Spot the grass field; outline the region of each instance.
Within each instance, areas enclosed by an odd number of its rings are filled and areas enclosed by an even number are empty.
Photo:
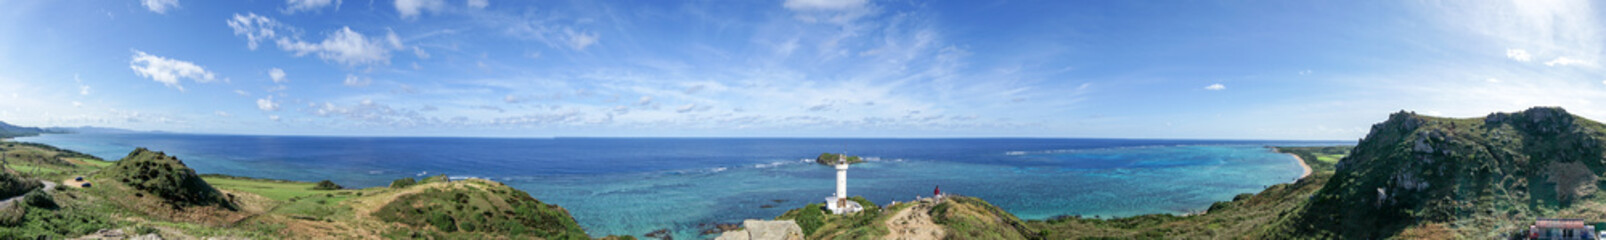
[[[327,194],[342,192],[342,190],[311,190],[315,183],[305,182],[283,181],[252,179],[211,175],[207,175],[202,177],[206,182],[217,188],[247,192],[263,196],[272,199],[282,201],[288,201],[293,198],[314,196],[315,195],[321,196]]]

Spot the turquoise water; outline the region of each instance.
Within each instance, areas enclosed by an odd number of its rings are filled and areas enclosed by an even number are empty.
[[[772,218],[787,210],[822,200],[834,191],[834,169],[810,162],[820,152],[844,152],[868,157],[869,163],[853,165],[849,172],[849,195],[861,195],[880,204],[930,195],[936,185],[948,193],[980,197],[1026,220],[1073,214],[1108,217],[1158,213],[1184,213],[1204,210],[1211,202],[1229,200],[1236,194],[1257,192],[1272,184],[1292,182],[1302,171],[1290,156],[1269,151],[1265,145],[1324,145],[1353,143],[1317,142],[1081,139],[598,139],[370,138],[247,136],[152,134],[102,135],[67,134],[22,138],[18,141],[40,142],[116,160],[138,145],[176,155],[200,172],[307,181],[329,179],[350,187],[381,187],[396,178],[445,173],[457,178],[476,177],[502,181],[543,201],[564,206],[594,236],[615,234],[639,236],[658,229],[671,229],[679,239],[710,238],[697,233],[715,223],[733,223],[752,218]]]

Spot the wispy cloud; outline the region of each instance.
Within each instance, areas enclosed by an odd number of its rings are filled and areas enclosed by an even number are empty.
[[[280,106],[278,102],[274,101],[274,97],[270,95],[267,98],[257,99],[256,102],[258,109],[265,111],[275,111],[279,110]]]
[[[297,12],[314,11],[327,7],[332,6],[338,11],[341,0],[286,0],[286,6],[282,11],[287,14],[292,14]]]
[[[279,68],[273,68],[269,70],[268,74],[273,83],[282,83],[287,82],[286,75],[285,71]]]
[[[1591,64],[1585,60],[1576,59],[1565,57],[1558,57],[1553,60],[1543,63],[1548,66],[1566,66],[1577,65],[1586,66]]]
[[[236,36],[244,36],[250,49],[256,49],[260,42],[271,40],[282,50],[290,52],[295,56],[314,54],[325,60],[349,66],[364,65],[381,65],[390,63],[392,52],[404,48],[401,38],[393,31],[387,31],[385,35],[370,37],[345,26],[328,34],[323,40],[315,42],[303,41],[299,35],[300,30],[267,17],[248,12],[246,15],[236,14],[226,21]]]
[[[344,85],[354,87],[363,87],[367,86],[372,83],[372,79],[367,77],[361,77],[356,75],[352,75],[348,74],[345,79],[343,83]]]
[[[1217,83],[1216,84],[1212,84],[1203,88],[1207,90],[1217,91],[1226,89],[1226,88],[1223,84]]]
[[[1520,62],[1527,62],[1532,60],[1532,56],[1525,50],[1521,49],[1506,49],[1506,56],[1511,59]]]
[[[388,32],[383,38],[377,37],[370,38],[347,27],[343,27],[330,35],[322,41],[314,43],[284,38],[280,38],[277,43],[284,50],[293,52],[297,56],[303,56],[308,54],[315,53],[321,58],[350,66],[365,64],[389,64],[392,51],[403,47],[397,35],[393,32]]]
[[[173,9],[179,8],[179,0],[141,0],[141,4],[145,7],[150,11],[160,14],[165,14],[168,10]]]
[[[183,91],[184,89],[180,82],[180,78],[188,78],[195,82],[202,83],[210,82],[215,80],[215,74],[204,69],[203,67],[190,62],[166,58],[149,54],[145,52],[137,50],[132,50],[134,53],[130,62],[130,68],[138,75],[177,89]]]
[[[446,6],[445,0],[395,0],[394,5],[398,13],[403,19],[414,18],[426,11],[435,12],[443,10]]]

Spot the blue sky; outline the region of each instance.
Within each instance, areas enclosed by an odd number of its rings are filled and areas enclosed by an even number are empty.
[[[932,1],[800,0],[768,1],[626,1],[380,0],[197,1],[182,0],[68,1],[22,0],[0,10],[0,121],[33,126],[99,126],[200,133],[303,135],[545,137],[558,136],[797,137],[1072,137],[1350,140],[1364,136],[1369,126],[1399,109],[1459,118],[1537,106],[1560,106],[1585,117],[1606,120],[1606,71],[1602,71],[1603,22],[1592,1],[1202,1],[1168,2],[1094,1]]]

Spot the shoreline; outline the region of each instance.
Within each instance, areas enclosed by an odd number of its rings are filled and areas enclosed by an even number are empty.
[[[1293,157],[1300,166],[1302,167],[1303,171],[1302,175],[1298,178],[1302,179],[1312,174],[1313,170],[1301,157],[1296,154],[1288,153],[1283,153]]]

